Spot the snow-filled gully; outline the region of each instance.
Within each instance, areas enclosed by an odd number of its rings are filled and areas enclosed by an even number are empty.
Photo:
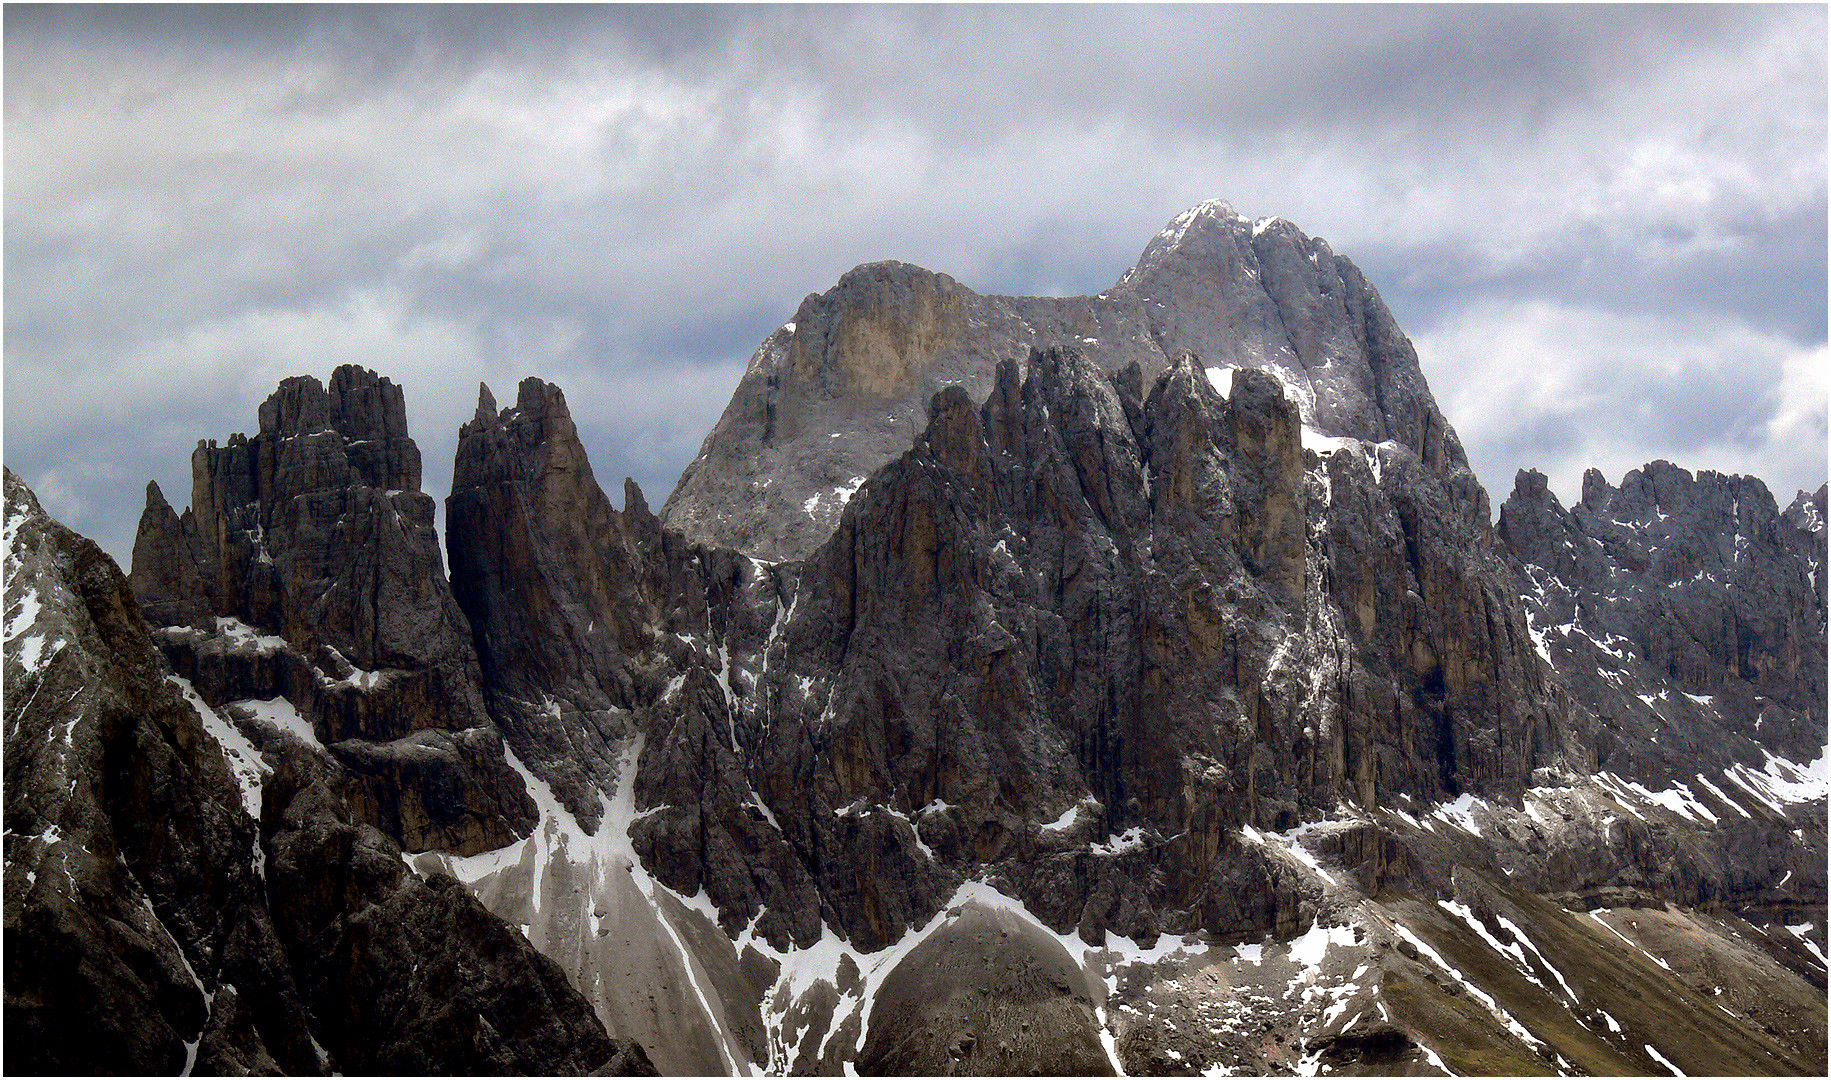
[[[1055,932],[1015,900],[983,880],[964,883],[937,914],[884,949],[861,953],[828,926],[810,947],[778,949],[755,933],[756,921],[730,939],[717,928],[718,913],[704,892],[684,897],[651,878],[635,854],[628,830],[637,817],[632,784],[642,745],[638,737],[624,747],[614,797],[602,799],[603,823],[595,835],[585,832],[544,783],[510,755],[540,808],[540,824],[528,839],[465,859],[428,852],[408,860],[421,872],[445,869],[566,969],[612,1030],[679,1057],[672,1065],[657,1059],[662,1071],[786,1072],[803,1060],[837,1062],[848,1074],[869,1037],[876,998],[889,975],[909,954],[972,907],[1013,915],[1060,945],[1109,1000],[1125,967],[1220,950],[1167,936],[1149,951],[1111,934],[1098,946]],[[1389,811],[1415,828],[1459,831],[1476,837],[1513,815],[1539,829],[1559,828],[1570,813],[1664,811],[1699,824],[1717,825],[1723,818],[1701,802],[1706,795],[1745,815],[1749,811],[1705,778],[1661,792],[1605,774],[1563,788],[1533,788],[1518,809],[1467,796],[1413,813]],[[1288,943],[1234,946],[1229,963],[1259,963],[1276,956],[1297,967],[1286,993],[1315,1006],[1323,1023],[1306,1031],[1311,1038],[1349,1025],[1349,1014],[1385,1006],[1351,979],[1321,978],[1320,955],[1353,939],[1351,928],[1314,926]],[[1502,916],[1493,916],[1514,941],[1505,944],[1466,906],[1447,900],[1440,906],[1551,998],[1580,1003],[1570,982],[1518,925]],[[1763,770],[1731,769],[1723,779],[1773,807],[1823,793],[1823,758],[1806,766],[1771,758]],[[1342,820],[1309,823],[1278,835],[1243,827],[1240,835],[1339,895],[1345,882],[1304,846],[1310,834],[1370,818],[1347,807]],[[1394,921],[1389,931],[1460,982],[1506,1029],[1531,1048],[1545,1045],[1485,991],[1459,972],[1410,929]],[[777,975],[756,1005],[754,996],[717,978],[748,948],[777,963]],[[1116,1036],[1122,1025],[1111,1000],[1094,1001],[1101,1042],[1115,1071],[1122,1071]],[[828,1023],[810,1021],[808,993],[823,982],[838,995]],[[662,986],[654,997],[674,1001],[675,1010],[656,1004],[645,1010],[627,1000],[632,977]],[[761,1020],[764,1045],[751,1049],[737,1032],[745,1013]],[[1084,809],[1077,804],[1043,827],[1056,832],[1072,824]],[[840,970],[849,963],[859,973],[851,989],[839,994]],[[645,954],[632,960],[628,955],[643,932],[653,941]],[[1301,1072],[1320,1067],[1313,1054],[1289,1062]],[[1437,1051],[1423,1046],[1424,1060],[1437,1065]],[[697,936],[686,921],[704,919]]]

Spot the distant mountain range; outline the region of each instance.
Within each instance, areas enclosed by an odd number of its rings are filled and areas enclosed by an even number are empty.
[[[261,408],[257,434],[199,443],[182,514],[150,483],[130,573],[49,517],[10,471],[5,490],[5,1065],[8,1072],[1157,1074],[1824,1074],[1826,1070],[1826,489],[1780,508],[1762,481],[1651,463],[1612,484],[1593,470],[1571,508],[1525,471],[1496,515],[1392,315],[1354,265],[1282,219],[1246,220],[1213,201],[1180,214],[1106,294],[1063,299],[980,296],[944,275],[893,262],[858,267],[767,338],[659,517],[629,481],[619,511],[596,481],[560,388],[529,378],[506,409],[484,387],[459,437],[442,553],[399,385],[359,367],[286,380]]]

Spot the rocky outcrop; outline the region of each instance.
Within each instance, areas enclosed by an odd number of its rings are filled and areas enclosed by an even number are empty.
[[[179,692],[167,683],[128,584],[104,553],[46,516],[27,487],[6,472],[6,974],[7,1072],[181,1071],[198,1051],[218,1056],[228,1043],[254,1045],[240,1056],[252,1067],[318,1073],[301,1001],[285,967],[270,966],[280,946],[261,899],[264,888],[252,862],[260,842],[217,747]],[[215,1031],[206,1031],[213,988],[235,983],[240,1005]]]
[[[1224,399],[1190,360],[1168,370],[1140,402],[1136,370],[1114,380],[1071,351],[1043,350],[1023,369],[1004,363],[982,408],[956,388],[935,396],[929,427],[914,449],[863,485],[832,539],[808,560],[757,690],[738,706],[767,711],[758,790],[798,850],[822,852],[823,892],[849,939],[869,946],[924,918],[958,881],[995,868],[1049,924],[1095,938],[1107,928],[1131,935],[1295,921],[1270,874],[1230,839],[1241,824],[1281,829],[1345,799],[1375,805],[1398,792],[1445,798],[1466,787],[1516,788],[1553,753],[1548,706],[1521,615],[1505,596],[1501,565],[1455,517],[1407,532],[1402,520],[1437,488],[1415,462],[1409,500],[1383,493],[1357,445],[1305,457],[1298,412],[1271,375],[1242,372]],[[1384,515],[1391,546],[1348,545],[1376,509]],[[1408,455],[1387,450],[1397,475]]]
[[[1757,479],[1703,472],[1696,475],[1658,460],[1625,476],[1617,488],[1593,470],[1585,475],[1583,498],[1566,512],[1536,472],[1522,472],[1500,515],[1499,535],[1520,562],[1537,645],[1560,674],[1577,708],[1594,716],[1593,742],[1600,766],[1637,777],[1687,779],[1703,765],[1719,770],[1739,762],[1760,768],[1768,751],[1803,762],[1822,756],[1825,743],[1825,606],[1809,553],[1822,561],[1823,542],[1781,515],[1766,487]]]
[[[1240,824],[1283,829],[1340,802],[1516,789],[1560,751],[1522,615],[1504,593],[1505,569],[1464,515],[1463,473],[1441,477],[1405,448],[1338,440],[1306,451],[1301,410],[1271,373],[1239,371],[1223,397],[1211,375],[1187,357],[1146,388],[1136,366],[1112,377],[1072,350],[1041,350],[1024,365],[1002,363],[983,407],[957,387],[936,395],[918,445],[860,486],[831,540],[804,563],[775,566],[683,542],[648,516],[636,492],[619,514],[597,490],[558,390],[530,379],[509,411],[486,399],[462,435],[449,517],[455,590],[475,627],[492,710],[517,752],[587,830],[596,828],[615,786],[617,753],[641,733],[630,840],[659,881],[685,896],[704,891],[728,930],[746,926],[778,947],[814,942],[827,922],[868,950],[930,917],[961,881],[992,871],[1010,880],[1055,928],[1149,936],[1171,929],[1295,925],[1296,900],[1259,856],[1233,839]]]
[[[461,432],[447,521],[455,593],[475,628],[489,708],[518,755],[587,833],[630,829],[631,822],[603,823],[611,799],[625,791],[650,813],[634,824],[630,839],[661,880],[688,896],[705,887],[721,909],[764,914],[758,931],[776,940],[818,938],[822,903],[802,858],[768,822],[752,781],[764,769],[735,703],[746,690],[743,654],[763,641],[777,616],[783,576],[733,553],[691,545],[661,527],[633,483],[626,483],[624,510],[614,510],[595,481],[559,388],[531,378],[521,384],[516,407],[498,412],[486,388],[476,416]],[[643,738],[640,767],[622,788],[622,756]]]
[[[534,812],[517,776],[505,763],[480,695],[480,674],[468,624],[445,579],[430,497],[419,491],[420,453],[406,431],[404,396],[397,385],[361,368],[346,366],[335,371],[328,387],[309,377],[290,378],[261,406],[259,434],[200,444],[193,456],[193,507],[178,517],[152,485],[136,542],[132,580],[145,612],[168,628],[159,635],[174,664],[214,705],[282,696],[297,706],[358,782],[351,798],[375,815],[370,819],[411,849],[440,848],[469,852],[497,847],[530,828]]]
[[[391,839],[355,818],[306,756],[285,760],[266,789],[275,808],[264,816],[270,875],[293,886],[273,893],[274,920],[286,940],[300,989],[318,1024],[317,1038],[343,1071],[380,1075],[479,1073],[526,1075],[581,1075],[608,1067],[617,1072],[654,1073],[639,1045],[614,1043],[557,965],[534,950],[518,931],[491,915],[452,878],[436,874],[422,881],[409,870]]]
[[[1783,520],[1797,531],[1789,535],[1796,556],[1806,565],[1809,578],[1818,594],[1821,607],[1825,604],[1827,584],[1824,573],[1826,549],[1826,523],[1827,485],[1822,485],[1815,494],[1801,490],[1783,513]]]
[[[807,297],[794,317],[760,345],[727,409],[665,504],[663,520],[686,537],[773,561],[806,556],[832,532],[851,490],[906,448],[922,427],[929,397],[952,384],[979,402],[990,390],[998,361],[1022,361],[1033,346],[1070,345],[1103,370],[1115,373],[1135,363],[1150,381],[1187,353],[1209,368],[1270,370],[1280,378],[1307,425],[1322,436],[1397,442],[1439,476],[1467,472],[1463,449],[1429,394],[1414,351],[1371,286],[1351,263],[1281,219],[1244,220],[1223,202],[1210,201],[1183,213],[1160,233],[1113,288],[1095,297],[1047,298],[981,296],[945,275],[894,262],[859,266],[825,294]],[[1460,485],[1469,504],[1458,509],[1469,521],[1486,520],[1471,478]]]
[[[447,502],[448,538],[456,598],[474,631],[490,712],[510,735],[521,758],[552,784],[564,804],[588,827],[595,827],[600,811],[592,779],[611,776],[618,746],[634,731],[629,712],[664,681],[660,671],[638,662],[656,649],[668,619],[649,584],[651,567],[641,546],[646,534],[641,493],[631,488],[625,514],[618,514],[597,484],[560,389],[533,378],[523,381],[516,407],[498,412],[487,387],[482,388],[476,417],[460,431],[451,498]]]
[[[851,492],[879,467],[906,450],[923,425],[929,397],[947,385],[963,385],[974,399],[983,399],[999,359],[1021,359],[1033,345],[1070,339],[1100,352],[1113,366],[1122,366],[1126,353],[1158,357],[1138,303],[981,296],[948,276],[903,263],[875,263],[855,268],[825,294],[807,296],[791,321],[767,337],[755,354],[728,408],[680,479],[662,512],[666,523],[685,537],[771,561],[805,556],[830,535]]]
[[[337,760],[261,722],[233,725],[166,673],[126,578],[97,547],[51,520],[10,470],[6,475],[6,1070],[19,1073],[210,1071],[228,1073],[418,1072],[575,1073],[604,1068],[640,1070],[647,1062],[639,1047],[613,1042],[557,969],[447,879],[424,882],[407,871],[394,841],[356,822],[337,794]]]
[[[1028,921],[1004,911],[972,905],[949,924],[930,935],[885,977],[858,1062],[859,1075],[903,1076],[914,1075],[1113,1075],[1115,1066],[1102,1047],[1094,1000],[1080,967],[1063,947]]]

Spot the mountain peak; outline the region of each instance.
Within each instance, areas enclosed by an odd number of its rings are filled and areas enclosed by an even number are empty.
[[[719,543],[771,561],[805,556],[832,532],[857,481],[909,448],[935,392],[960,385],[975,402],[985,400],[1001,360],[1021,361],[1034,349],[1068,346],[1108,373],[1137,363],[1145,386],[1187,352],[1204,368],[1270,370],[1284,383],[1306,426],[1322,437],[1401,445],[1439,475],[1468,474],[1460,443],[1434,403],[1413,350],[1366,278],[1327,245],[1280,218],[1246,219],[1223,199],[1209,199],[1185,210],[1149,241],[1138,263],[1111,290],[1094,297],[982,296],[942,273],[894,262],[865,263],[844,275],[834,287],[801,303],[788,334],[777,330],[759,346],[728,408],[663,508],[664,521],[694,540]],[[1459,493],[1480,504],[1486,496],[1472,490]]]

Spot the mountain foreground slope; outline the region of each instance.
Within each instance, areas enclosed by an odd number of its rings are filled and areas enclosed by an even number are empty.
[[[1285,221],[1248,221],[1211,202],[1179,216],[1106,295],[1062,300],[979,296],[942,275],[893,263],[858,268],[769,337],[659,518],[629,482],[619,511],[596,482],[561,390],[529,378],[506,409],[486,389],[459,435],[442,561],[398,386],[358,367],[282,383],[252,436],[198,445],[188,511],[150,488],[130,576],[51,522],[13,478],[7,490],[7,1025],[42,1033],[7,1068],[716,1073],[1823,1073],[1825,1069],[1825,492],[1780,510],[1761,481],[1652,463],[1613,486],[1596,474],[1567,511],[1533,472],[1519,475],[1498,523],[1404,336],[1358,269]]]

